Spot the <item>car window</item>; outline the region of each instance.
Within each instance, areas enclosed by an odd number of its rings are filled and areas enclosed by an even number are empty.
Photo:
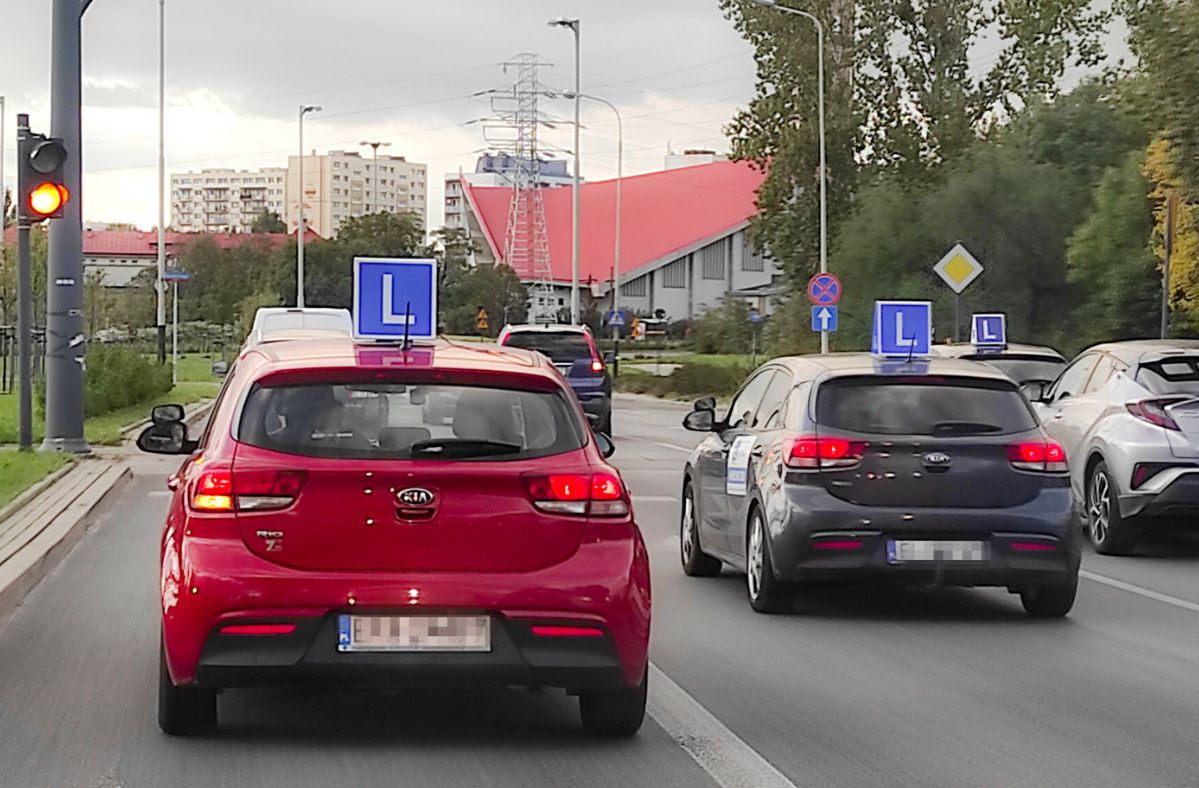
[[[1037,425],[1034,415],[1014,384],[1007,381],[944,377],[900,378],[862,377],[838,379],[824,383],[818,390],[816,409],[818,429],[874,434],[952,437],[967,435],[992,435],[1017,433],[1035,429]]]
[[[1155,394],[1162,395],[1182,394],[1189,395],[1199,395],[1199,357],[1175,357],[1164,360],[1142,364],[1137,373],[1136,380]]]
[[[1040,381],[1051,382],[1056,380],[1065,366],[1064,361],[1043,357],[1026,356],[1022,357],[1014,356],[1007,356],[991,358],[981,355],[967,356],[971,360],[980,361],[1000,370],[1004,374],[1018,383],[1033,381]]]
[[[198,446],[206,447],[213,428],[214,420],[221,411],[221,407],[232,387],[232,383],[236,377],[237,365],[235,361],[227,370],[224,381],[206,420],[203,432],[198,442]]]
[[[729,429],[743,429],[750,426],[767,387],[774,374],[774,370],[762,370],[748,381],[734,399],[726,416],[725,423]]]
[[[578,360],[590,360],[592,356],[591,346],[584,334],[579,332],[527,331],[511,333],[504,342],[506,346],[537,351],[547,356],[555,363],[572,363]]]
[[[303,456],[371,459],[510,460],[540,457],[576,450],[583,445],[583,435],[564,396],[547,392],[444,384],[418,385],[399,383],[350,383],[283,386],[255,386],[247,400],[239,426],[238,440],[258,447]]]
[[[1083,392],[1085,394],[1089,394],[1096,391],[1108,382],[1116,370],[1116,362],[1112,357],[1104,354],[1100,358]]]
[[[807,410],[809,403],[812,385],[810,381],[805,381],[793,388],[784,406],[780,426],[794,430],[802,429],[806,421]]]
[[[780,370],[776,372],[765,390],[761,404],[758,409],[753,421],[753,428],[763,430],[776,428],[780,422],[780,418],[787,396],[793,385],[793,376],[788,372]]]
[[[1050,398],[1055,401],[1079,395],[1083,390],[1090,376],[1099,360],[1098,354],[1089,354],[1082,357],[1069,366],[1054,385]]]

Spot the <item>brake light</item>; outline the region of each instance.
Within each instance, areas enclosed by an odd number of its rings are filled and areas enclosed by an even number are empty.
[[[1148,399],[1125,403],[1129,413],[1135,417],[1149,423],[1169,430],[1180,431],[1179,427],[1171,415],[1166,411],[1166,407],[1180,401],[1176,399]]]
[[[1010,543],[1010,547],[1013,551],[1022,552],[1047,552],[1056,551],[1057,547],[1055,543],[1049,542],[1035,541],[1037,542],[1014,542]]]
[[[234,507],[232,471],[222,469],[215,469],[203,472],[196,481],[192,500],[192,508],[201,511],[232,511]]]
[[[552,625],[535,625],[531,627],[532,635],[539,637],[554,637],[591,638],[604,636],[603,630],[595,627]]]
[[[220,633],[224,635],[259,636],[271,636],[286,635],[294,633],[296,629],[296,624],[235,624],[222,627]]]
[[[598,473],[593,475],[571,474],[554,474],[543,476],[530,476],[525,478],[527,492],[535,507],[543,511],[562,514],[604,516],[624,516],[630,512],[627,493],[618,477],[609,473]]]
[[[604,372],[604,365],[602,361],[598,358],[594,358],[591,363],[591,372],[598,374]]]
[[[790,467],[811,469],[826,468],[850,468],[860,463],[868,444],[863,442],[831,437],[821,438],[806,436],[792,439],[784,456],[786,464]]]
[[[855,551],[861,549],[863,545],[863,541],[854,539],[823,539],[812,542],[811,549],[819,551]]]
[[[1061,473],[1067,470],[1066,456],[1063,448],[1058,443],[1051,441],[1031,441],[1010,445],[1006,447],[1008,458],[1013,467],[1027,471]]]

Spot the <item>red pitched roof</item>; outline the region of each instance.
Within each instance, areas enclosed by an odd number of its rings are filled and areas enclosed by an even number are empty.
[[[623,182],[622,235],[622,280],[630,272],[737,229],[756,213],[756,195],[765,175],[746,163],[722,161],[707,164],[628,177]],[[615,232],[615,179],[582,184],[580,191],[580,276],[583,282],[609,280],[613,263]],[[571,281],[571,188],[561,187],[543,190],[551,263],[556,282]],[[502,261],[512,190],[504,187],[477,187],[463,181],[465,193],[496,259]],[[526,279],[531,272],[517,272]]]

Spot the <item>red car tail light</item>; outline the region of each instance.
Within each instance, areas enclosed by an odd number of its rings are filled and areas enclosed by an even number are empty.
[[[855,539],[815,539],[811,545],[811,549],[819,551],[855,551],[861,549],[864,541]]]
[[[232,471],[225,469],[213,469],[201,473],[194,486],[191,504],[194,509],[207,512],[230,511],[234,508]]]
[[[302,489],[307,477],[307,472],[299,470],[252,470],[254,471],[236,471],[233,481],[237,509],[245,511],[258,511],[280,509],[291,505]]]
[[[1052,473],[1059,473],[1067,471],[1066,455],[1060,444],[1052,441],[1028,441],[1017,444],[1013,444],[1006,447],[1008,458],[1013,467],[1021,470]]]
[[[1010,547],[1013,551],[1022,552],[1050,552],[1058,550],[1056,544],[1046,541],[1034,541],[1030,542],[1014,542],[1010,543]]]
[[[595,627],[556,625],[535,625],[530,628],[535,637],[555,637],[586,638],[605,637],[602,629]]]
[[[597,358],[594,358],[591,363],[591,368],[590,366],[592,372],[598,374],[604,372],[604,366],[603,361]]]
[[[804,436],[790,440],[790,445],[785,454],[785,462],[789,467],[809,469],[832,468],[850,468],[860,463],[868,443],[833,437],[821,438],[810,436]]]
[[[618,476],[607,473],[599,473],[591,475],[557,474],[524,477],[529,498],[537,508],[547,512],[577,515],[612,516],[623,516],[629,513],[627,494]]]
[[[1129,413],[1138,419],[1169,430],[1180,431],[1179,427],[1173,418],[1164,408],[1179,401],[1175,399],[1148,399],[1125,403]]]
[[[236,624],[223,626],[219,631],[222,635],[252,636],[271,636],[286,635],[294,633],[297,625],[288,623],[261,624]]]

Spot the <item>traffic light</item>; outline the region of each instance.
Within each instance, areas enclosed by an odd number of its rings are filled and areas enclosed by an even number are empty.
[[[38,223],[47,219],[60,218],[63,214],[63,208],[71,197],[64,183],[64,165],[68,155],[62,140],[31,132],[19,140],[18,163],[19,172],[18,217],[28,223]]]

